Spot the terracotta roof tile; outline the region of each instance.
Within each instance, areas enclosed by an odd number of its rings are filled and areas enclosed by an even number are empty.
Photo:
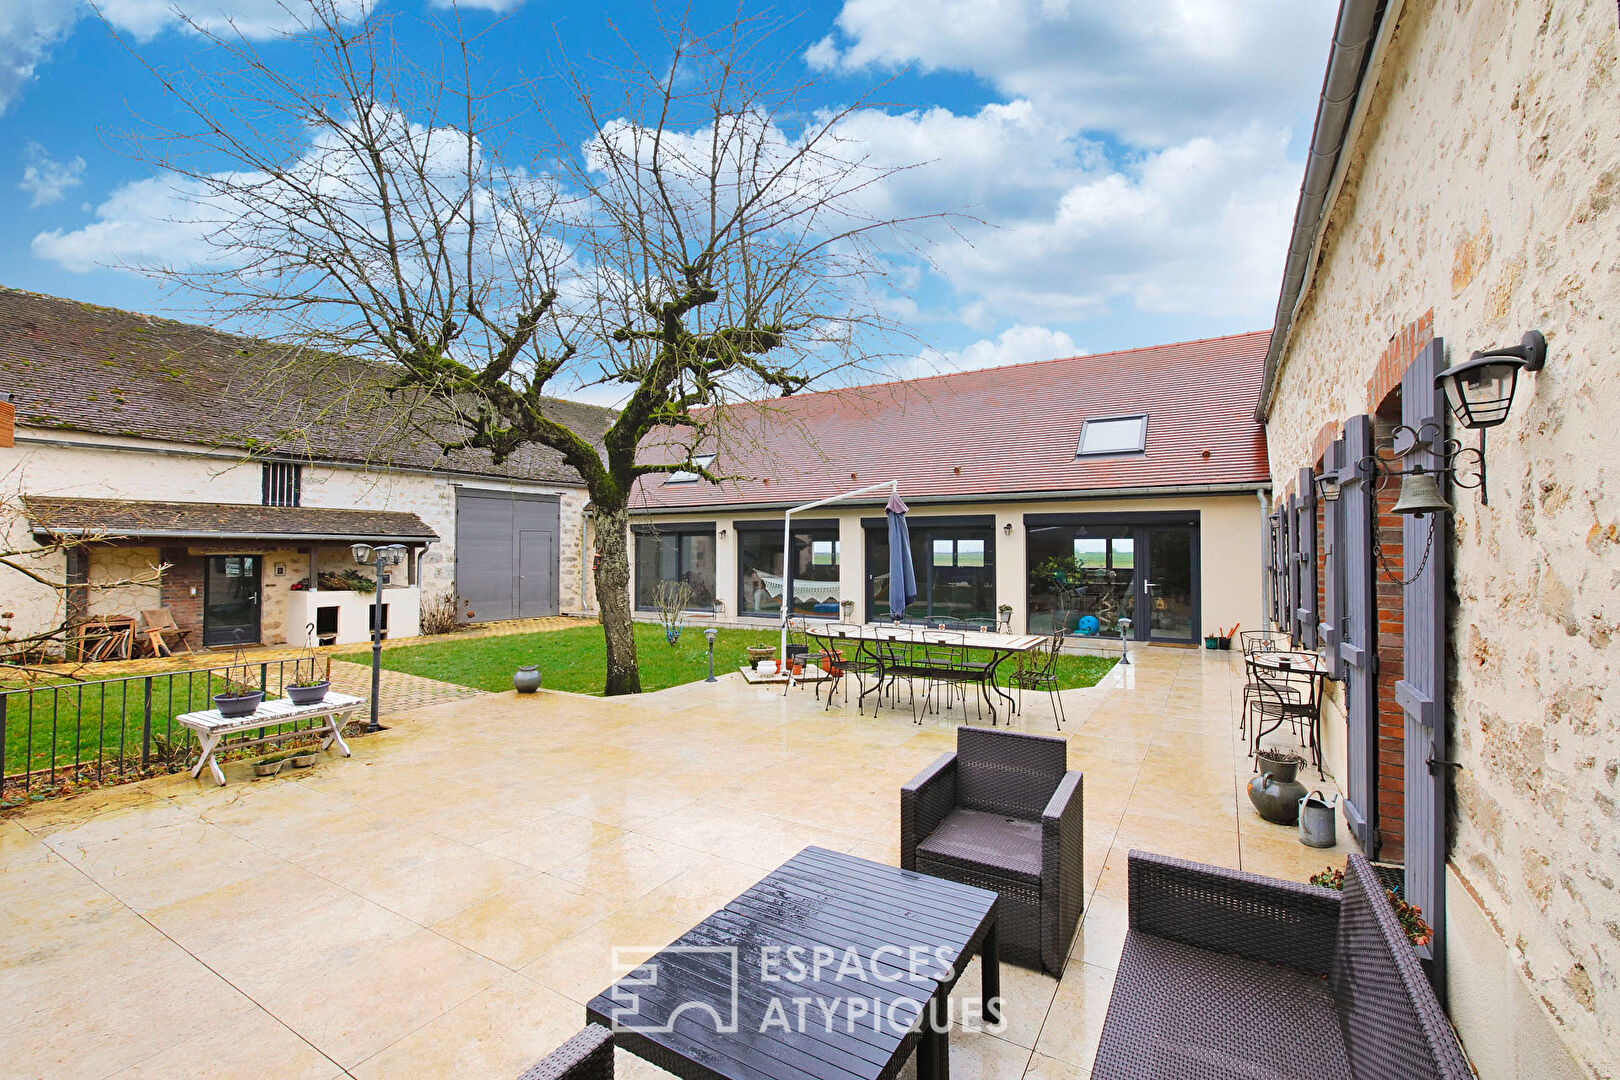
[[[729,409],[712,471],[746,479],[669,485],[659,476],[642,478],[634,505],[639,510],[745,505],[784,506],[826,497],[861,486],[897,478],[907,500],[1164,488],[1255,485],[1268,481],[1264,430],[1253,418],[1269,332],[1260,332],[808,394]],[[1113,456],[1076,457],[1082,420],[1139,413],[1148,414],[1145,452]]]

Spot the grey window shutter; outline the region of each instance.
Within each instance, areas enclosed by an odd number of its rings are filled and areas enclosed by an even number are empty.
[[[1343,680],[1343,666],[1338,647],[1342,640],[1343,595],[1342,523],[1341,499],[1324,499],[1322,538],[1323,609],[1318,624],[1318,642],[1323,647],[1330,678]],[[1344,440],[1342,435],[1328,447],[1324,457],[1324,474],[1332,484],[1341,484],[1344,465]]]
[[[1318,603],[1316,552],[1316,498],[1312,469],[1301,468],[1298,475],[1299,501],[1296,526],[1298,554],[1295,564],[1296,590],[1296,605],[1295,618],[1298,636],[1306,649],[1315,649],[1317,645]]]

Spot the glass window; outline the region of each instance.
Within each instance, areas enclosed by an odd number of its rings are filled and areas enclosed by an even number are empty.
[[[743,615],[780,616],[783,592],[791,594],[790,614],[838,618],[842,599],[839,584],[841,554],[836,523],[797,526],[790,538],[791,561],[784,581],[782,533],[778,527],[766,530],[738,528],[739,606]]]
[[[1061,630],[1086,636],[1116,634],[1119,617],[1135,618],[1134,533],[1130,525],[1055,525],[1030,527],[1027,531],[1028,587],[1029,606],[1028,627],[1029,633],[1049,633]]]
[[[701,479],[698,473],[686,470],[675,470],[668,474],[665,480],[665,484],[693,483]],[[693,455],[692,461],[701,468],[708,468],[716,458],[715,454]]]
[[[913,566],[917,579],[918,597],[905,610],[905,618],[921,621],[974,621],[993,626],[996,620],[993,526],[930,526],[920,519],[910,523]],[[886,527],[867,529],[867,575],[870,591],[868,617],[882,618],[888,610],[889,547]]]
[[[1146,415],[1136,416],[1088,420],[1083,423],[1076,455],[1140,452],[1145,448]]]
[[[636,607],[644,609],[656,608],[657,585],[661,581],[685,581],[692,589],[691,607],[695,610],[713,610],[715,598],[715,543],[713,526],[704,529],[678,531],[654,529],[638,530],[635,535]]]

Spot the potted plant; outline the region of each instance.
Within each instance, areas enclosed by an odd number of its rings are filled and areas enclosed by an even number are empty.
[[[773,659],[775,655],[775,646],[761,644],[746,646],[746,653],[749,659],[751,667],[757,670],[761,662]]]
[[[1276,824],[1292,826],[1298,822],[1300,801],[1306,797],[1307,789],[1296,778],[1296,773],[1303,760],[1298,754],[1262,748],[1257,755],[1257,768],[1261,771],[1248,784],[1249,798],[1262,818]]]
[[[1433,931],[1424,919],[1420,907],[1407,902],[1394,890],[1386,887],[1386,893],[1395,911],[1398,920],[1412,945],[1416,947],[1427,946],[1432,939]],[[1308,879],[1310,884],[1342,892],[1344,882],[1344,871],[1330,866]]]
[[[278,754],[263,756],[253,762],[253,769],[256,775],[262,777],[274,776],[282,769],[286,759],[284,755]]]
[[[319,746],[310,746],[296,750],[288,759],[294,768],[306,768],[314,766],[319,759]]]
[[[330,687],[329,678],[318,678],[313,675],[287,684],[284,689],[293,704],[303,706],[318,704],[323,701]]]
[[[213,695],[213,701],[221,716],[227,718],[238,718],[252,715],[258,708],[264,698],[264,691],[260,689],[237,688],[229,684],[225,692]]]

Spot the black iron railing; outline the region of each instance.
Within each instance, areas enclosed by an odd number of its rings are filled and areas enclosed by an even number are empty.
[[[214,707],[213,696],[229,689],[260,689],[269,697],[282,696],[286,684],[330,675],[330,659],[313,656],[89,681],[59,680],[24,686],[0,686],[0,747],[4,747],[0,800],[13,802],[39,792],[51,792],[72,781],[101,783],[179,769],[188,763],[197,746],[191,731],[174,723],[177,716]],[[259,734],[288,732],[312,724],[308,721],[297,724],[267,725]]]

